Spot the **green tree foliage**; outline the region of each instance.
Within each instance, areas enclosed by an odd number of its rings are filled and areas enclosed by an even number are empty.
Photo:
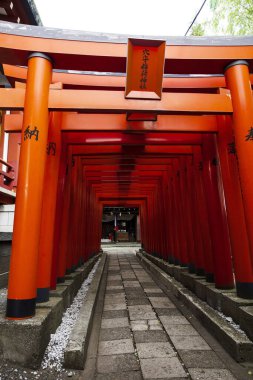
[[[192,29],[192,35],[202,35],[198,34],[200,30],[201,25],[203,29],[203,36],[208,30],[208,35],[212,31],[217,34],[234,35],[253,35],[253,0],[209,0],[209,6],[212,13],[211,20],[200,24],[196,24]]]
[[[193,26],[191,30],[191,35],[194,36],[203,36],[205,33],[205,29],[203,25],[201,24],[197,24],[193,25]]]

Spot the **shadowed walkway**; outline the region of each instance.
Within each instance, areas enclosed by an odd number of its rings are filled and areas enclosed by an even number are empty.
[[[95,380],[112,380],[167,379],[220,380],[247,379],[247,371],[234,361],[207,332],[191,314],[188,310],[168,293],[168,295],[156,284],[152,278],[141,265],[134,254],[134,248],[115,248],[106,248],[109,258],[106,287],[97,354]]]

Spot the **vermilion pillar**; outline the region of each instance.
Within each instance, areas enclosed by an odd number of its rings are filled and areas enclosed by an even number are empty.
[[[231,251],[229,237],[227,222],[226,211],[219,170],[219,164],[215,146],[215,136],[205,134],[203,137],[203,175],[205,191],[207,199],[207,205],[209,220],[213,252],[214,272],[215,282],[216,288],[227,289],[233,288],[234,284],[232,269]]]
[[[193,252],[193,256],[192,256],[195,261],[195,268],[196,274],[201,276],[205,274],[204,267],[204,257],[200,224],[199,222],[200,218],[198,206],[199,198],[195,197],[199,190],[196,186],[194,174],[193,157],[188,155],[185,159],[187,164],[187,186],[186,190],[188,194],[189,198],[189,205],[192,224],[192,231],[194,246]]]
[[[194,175],[195,193],[195,197],[198,214],[198,221],[200,229],[203,251],[204,266],[206,281],[210,282],[214,282],[214,268],[213,261],[212,246],[210,228],[208,214],[208,210],[207,203],[209,200],[205,195],[204,187],[203,182],[203,159],[200,146],[193,146],[194,160]]]
[[[48,100],[52,69],[52,64],[49,58],[43,54],[38,53],[34,53],[29,57],[28,66],[27,85],[26,89],[23,124],[22,131],[22,139],[17,190],[16,206],[15,215],[8,292],[6,317],[10,319],[19,319],[31,317],[35,314],[37,282],[37,267],[39,247],[44,171],[46,160],[46,153],[48,130]]]
[[[61,152],[61,113],[51,113],[48,136],[47,153],[47,158],[45,172],[43,198],[43,202],[41,224],[41,228],[39,250],[37,293],[37,302],[46,302],[49,298],[49,294],[51,274],[52,260],[53,253],[54,233],[57,190],[59,169]]]
[[[181,188],[180,183],[180,173],[179,160],[175,158],[172,163],[174,171],[174,182],[173,180],[174,188],[173,190],[174,194],[175,217],[176,215],[175,221],[177,224],[176,230],[177,234],[178,252],[179,262],[176,261],[175,264],[179,264],[186,267],[188,266],[189,260],[187,245],[187,241],[186,240],[184,230],[185,232],[185,223],[183,205],[183,200]]]
[[[61,235],[61,229],[62,225],[61,225],[63,217],[63,212],[66,207],[64,201],[64,197],[66,188],[65,184],[66,180],[67,164],[67,149],[63,144],[61,150],[61,155],[59,169],[58,186],[56,199],[55,222],[54,229],[53,254],[52,259],[51,274],[50,289],[56,289],[57,281],[57,273],[59,266],[60,247]],[[64,271],[63,277],[65,274],[66,266],[64,263]]]
[[[57,281],[61,283],[64,282],[64,277],[66,273],[66,268],[71,269],[71,262],[69,268],[67,263],[69,256],[68,257],[69,252],[68,251],[69,243],[70,207],[70,193],[71,181],[72,159],[72,151],[69,147],[68,154],[66,172],[66,176],[65,178],[63,192],[64,192],[63,197],[63,205],[64,205],[61,217],[62,217],[61,224],[61,228],[59,240],[59,248],[58,246],[59,251],[57,263],[57,271],[56,269],[57,277]]]
[[[233,124],[235,139],[235,145],[238,159],[239,173],[243,198],[244,209],[245,215],[251,255],[251,263],[253,263],[253,177],[252,173],[253,161],[253,100],[248,65],[246,61],[239,60],[232,63],[226,67],[225,74],[227,85],[231,92],[233,108]],[[242,282],[239,287],[252,294],[253,290],[253,283]]]
[[[218,132],[217,143],[219,152],[222,176],[227,209],[228,222],[230,233],[230,238],[232,250],[235,275],[237,292],[238,296],[245,298],[253,298],[253,272],[250,258],[249,247],[243,204],[237,165],[236,153],[233,140],[234,141],[230,117],[222,115],[224,116],[218,116],[219,134]]]
[[[174,263],[178,264],[180,260],[179,251],[179,247],[178,238],[179,240],[178,227],[177,220],[176,205],[174,192],[175,188],[175,179],[174,177],[172,168],[170,168],[169,190],[169,194],[171,211],[171,219],[170,217],[169,227],[172,240],[172,256],[170,260],[170,263],[174,264]]]
[[[187,158],[183,156],[179,158],[180,172],[179,174],[180,178],[181,198],[182,202],[181,209],[181,216],[184,228],[183,227],[183,232],[180,239],[185,239],[187,244],[186,249],[188,257],[188,264],[189,272],[193,274],[196,270],[195,253],[195,248],[193,231],[194,225],[193,227],[193,222],[191,216],[191,204],[190,194],[191,190],[189,184],[187,180]]]

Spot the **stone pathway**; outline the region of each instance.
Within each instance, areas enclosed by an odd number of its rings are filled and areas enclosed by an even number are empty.
[[[212,380],[233,380],[239,378],[233,376],[231,372],[189,321],[178,309],[170,299],[157,285],[152,278],[140,264],[134,254],[125,254],[109,253],[109,261],[107,281],[99,341],[96,368],[96,380],[105,380],[173,379]]]

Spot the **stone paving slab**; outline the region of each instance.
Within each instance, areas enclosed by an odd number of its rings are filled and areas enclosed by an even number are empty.
[[[153,283],[153,280],[151,276],[144,271],[146,270],[134,270],[134,272],[139,279],[147,279],[147,281],[152,281]]]
[[[182,366],[178,358],[174,357],[169,358],[168,357],[164,358],[155,358],[141,359],[140,362],[144,380],[145,379],[158,379],[165,378],[163,379],[182,378],[186,378],[187,375]]]
[[[109,306],[114,305],[125,304],[126,302],[125,297],[117,297],[114,296],[110,297],[106,297],[104,302],[104,306]]]
[[[109,303],[111,304],[106,304],[104,305],[104,309],[105,311],[116,310],[123,310],[127,308],[126,303],[114,303],[116,304],[112,303],[114,304]]]
[[[107,280],[108,282],[116,280],[116,281],[120,280],[121,282],[121,275],[108,275]]]
[[[133,281],[123,280],[124,287],[127,288],[127,287],[129,288],[133,288],[137,287],[138,288],[142,286],[140,285],[139,281]]]
[[[135,342],[138,343],[160,342],[164,342],[168,341],[167,335],[166,335],[164,331],[160,331],[152,330],[153,331],[147,330],[149,331],[134,331],[133,333]]]
[[[154,288],[155,286],[155,284],[151,283],[146,280],[144,281],[140,279],[138,279],[138,280],[143,288],[144,288],[144,289],[145,293],[146,291],[145,289],[148,288]]]
[[[179,310],[175,308],[176,309],[172,308],[173,309],[165,308],[156,308],[156,313],[159,317],[160,319],[160,316],[182,316],[182,314]]]
[[[139,284],[138,288],[137,286],[127,286],[125,283],[124,285],[124,289],[126,293],[127,294],[131,294],[135,293],[136,295],[141,294],[145,295],[145,293],[143,289],[140,284]]]
[[[150,305],[149,301],[148,299],[143,297],[144,298],[139,298],[139,297],[137,298],[129,299],[127,302],[128,306],[141,305]]]
[[[120,266],[111,266],[113,267],[109,267],[108,270],[108,276],[113,275],[115,275],[115,271],[116,272],[117,272],[116,274],[119,275],[121,275],[121,270]]]
[[[123,293],[118,293],[113,295],[111,294],[106,294],[105,297],[104,301],[107,302],[109,301],[114,302],[118,302],[120,300],[125,300],[125,294]]]
[[[139,291],[139,289],[135,291],[132,290],[132,288],[125,288],[126,296],[127,299],[133,299],[139,297],[145,297],[145,294],[143,290],[141,288]]]
[[[129,321],[127,317],[123,317],[125,318],[116,318],[104,319],[103,317],[101,324],[101,328],[110,328],[125,327],[129,326]]]
[[[125,297],[124,293],[117,293],[115,294],[106,294],[104,299],[104,303],[116,303],[120,302],[125,301]]]
[[[154,308],[175,308],[175,305],[167,298],[169,297],[148,297],[151,303]]]
[[[113,373],[103,374],[105,373],[96,375],[96,380],[142,380],[143,378],[140,371],[132,371],[130,372]],[[160,380],[162,380],[161,378]]]
[[[143,321],[144,320],[138,320],[134,321],[131,321],[131,327],[132,331],[144,331],[148,330],[148,325],[147,320]]]
[[[122,291],[123,290],[123,286],[121,285],[107,285],[106,290],[121,290]]]
[[[135,371],[139,369],[139,367],[136,356],[133,354],[118,354],[120,355],[103,356],[99,356],[98,358],[97,365],[97,369],[98,373],[107,373],[118,372],[116,373],[127,371]]]
[[[102,341],[99,343],[98,352],[99,355],[107,355],[105,356],[112,355],[130,353],[134,353],[134,348],[132,339],[118,339],[120,340],[106,341]]]
[[[102,317],[105,318],[109,319],[113,318],[117,318],[128,317],[128,313],[126,309],[124,310],[117,310],[103,311]]]
[[[121,293],[123,289],[123,287],[118,288],[120,289],[110,289],[106,288],[106,294],[108,294],[108,295]]]
[[[138,331],[157,330],[162,330],[162,326],[158,319],[154,320],[139,320],[131,321],[131,327],[132,331]]]
[[[149,297],[158,298],[160,297],[164,294],[158,293],[149,293],[147,294],[146,292],[148,299]],[[155,308],[159,308],[159,309],[163,307],[157,307]]]
[[[225,369],[189,369],[189,370],[192,380],[236,380],[236,379],[231,373],[231,372]]]
[[[218,368],[222,369],[225,368],[225,365],[218,357],[213,351],[191,350],[179,350],[179,354],[187,368],[193,368],[197,366],[199,367],[197,368]]]
[[[118,340],[123,339],[131,339],[131,331],[129,327],[116,327],[118,328],[113,328],[101,329],[100,332],[100,338],[99,336],[100,341]]]
[[[120,286],[122,285],[122,281],[121,279],[119,280],[113,280],[107,281],[107,288],[111,286]]]
[[[181,314],[182,315],[179,315],[161,316],[160,319],[165,328],[166,328],[166,326],[182,324],[190,324],[188,320]]]
[[[155,293],[164,294],[164,293],[160,288],[156,287],[145,287],[144,285],[144,290],[147,295],[150,293]]]
[[[208,345],[202,337],[198,336],[192,336],[194,335],[189,336],[185,335],[187,336],[170,336],[170,338],[176,349],[181,350],[185,349],[194,350],[198,349],[203,350],[211,350],[210,346]]]
[[[166,332],[167,332],[169,336],[199,336],[198,332],[190,325],[186,324],[182,325],[175,325],[167,326],[166,328]]]
[[[138,343],[136,344],[138,355],[140,359],[149,358],[162,358],[166,357],[168,358],[173,357],[177,355],[173,348],[173,346],[168,342],[154,342],[150,343]]]
[[[150,276],[149,276],[142,274],[141,274],[134,272],[139,281],[142,283],[144,282],[145,283],[152,283],[153,286],[157,286],[156,285]]]
[[[137,305],[133,306],[129,306],[128,308],[130,316],[130,320],[150,319],[156,319],[156,315],[152,309],[151,305]]]
[[[123,270],[121,267],[121,275],[123,276],[125,274],[131,274],[135,272],[131,269],[129,270]]]

